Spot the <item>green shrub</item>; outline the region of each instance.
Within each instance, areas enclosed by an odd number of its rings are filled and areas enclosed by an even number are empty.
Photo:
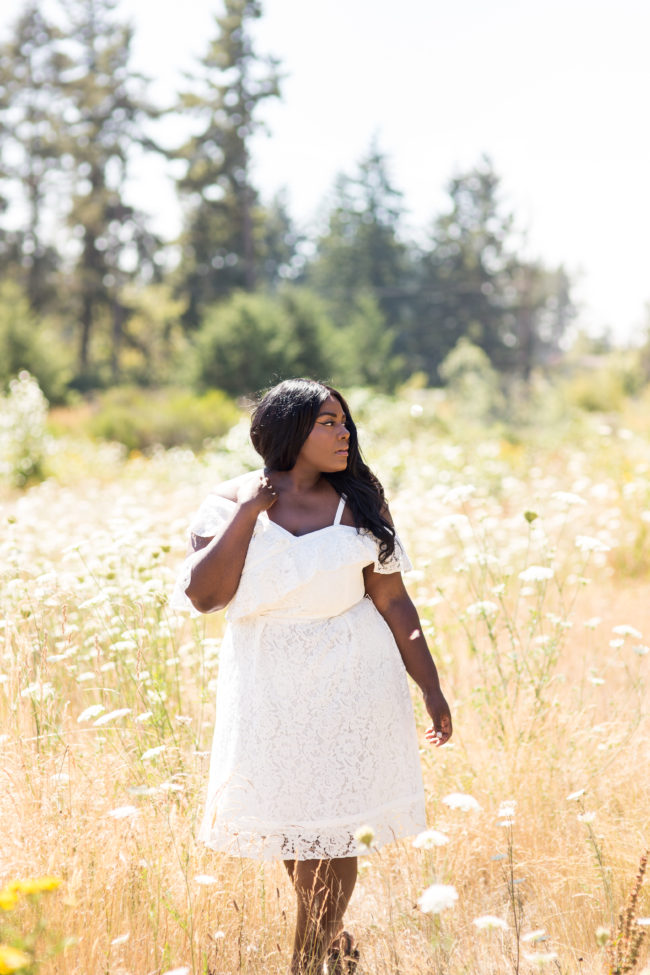
[[[22,371],[17,378],[10,380],[8,394],[0,397],[0,480],[20,488],[31,481],[42,479],[45,475],[45,460],[48,450],[49,438],[46,431],[47,410],[48,404],[36,380],[27,371]]]
[[[143,451],[157,445],[168,447],[186,445],[198,450],[208,439],[224,435],[239,418],[239,410],[226,394],[216,389],[199,396],[183,390],[173,389],[148,390],[135,387],[116,387],[97,398],[88,425],[88,432],[94,437],[121,442],[130,450]]]

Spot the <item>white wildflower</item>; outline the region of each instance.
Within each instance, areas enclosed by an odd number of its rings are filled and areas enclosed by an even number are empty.
[[[464,812],[475,811],[479,811],[481,807],[477,800],[472,795],[461,793],[456,792],[443,797],[442,802],[450,808],[454,809],[458,809]]]
[[[500,819],[511,819],[515,816],[516,800],[503,800],[500,804],[497,816]]]
[[[190,968],[186,966],[181,966],[164,972],[163,975],[190,975]]]
[[[596,552],[609,552],[612,548],[599,539],[594,537],[583,535],[577,535],[575,541],[575,545],[577,549],[585,553]]]
[[[603,620],[599,617],[593,617],[586,621],[585,620],[584,626],[591,629],[595,629]]]
[[[554,574],[554,570],[550,567],[535,565],[531,565],[519,573],[518,578],[524,582],[540,582],[550,580]]]
[[[20,697],[30,697],[35,700],[45,700],[54,696],[55,692],[54,685],[50,682],[44,682],[36,681],[31,683],[21,691]]]
[[[130,936],[129,931],[112,939],[110,943],[113,946],[117,946],[125,943],[129,940]]]
[[[132,805],[125,805],[111,810],[108,814],[111,818],[120,819],[134,817],[138,815],[138,809]]]
[[[451,504],[461,504],[467,501],[477,491],[474,485],[469,484],[467,485],[458,485],[448,490],[442,500],[444,505]]]
[[[482,600],[468,606],[466,612],[472,616],[488,616],[496,614],[498,611],[498,605],[492,601],[486,600]]]
[[[643,916],[645,917],[640,917],[636,919],[636,923],[639,925],[644,926],[650,926],[650,916]]]
[[[452,907],[459,897],[454,886],[441,884],[433,884],[424,891],[417,902],[422,912],[427,913],[439,914],[444,910]]]
[[[527,954],[525,952],[524,956],[526,960],[540,968],[557,960],[558,956],[556,952],[548,951],[550,952],[539,952]]]
[[[484,915],[474,919],[473,922],[476,927],[480,930],[508,930],[508,925],[506,921],[494,915]]]
[[[153,711],[146,711],[136,716],[135,721],[138,723],[143,723],[150,720],[153,716]]]
[[[102,726],[127,715],[131,713],[132,708],[120,708],[103,715],[93,722],[94,727]]]
[[[587,791],[583,788],[574,792],[570,794],[566,797],[567,801],[576,801],[582,797],[585,793]]]
[[[445,845],[449,842],[448,836],[443,832],[432,829],[424,831],[417,835],[413,842],[413,846],[420,849],[428,849]]]
[[[413,417],[420,417],[423,413],[423,407],[419,404],[413,403],[410,408],[410,415]]]
[[[217,878],[211,875],[203,874],[194,876],[194,882],[202,886],[211,886],[216,884],[219,882]]]
[[[645,656],[650,652],[650,648],[646,645],[640,644],[636,645],[632,648],[634,653],[640,656]]]
[[[551,494],[552,499],[568,506],[586,505],[586,501],[581,497],[575,493],[563,491],[556,491]]]
[[[535,943],[542,940],[545,940],[546,936],[546,932],[545,929],[536,929],[524,935],[523,935],[521,939],[523,943]]]
[[[101,714],[105,709],[102,704],[95,704],[89,706],[80,713],[77,719],[78,724],[79,723],[87,721]]]
[[[621,624],[613,627],[613,632],[620,636],[629,636],[638,639],[642,639],[642,633],[638,629],[627,624]]]
[[[160,754],[165,751],[167,745],[160,745],[151,748],[147,750],[141,755],[141,759],[144,761],[148,760]]]
[[[590,823],[595,820],[596,816],[595,812],[591,811],[581,813],[577,815],[577,819],[579,822]]]

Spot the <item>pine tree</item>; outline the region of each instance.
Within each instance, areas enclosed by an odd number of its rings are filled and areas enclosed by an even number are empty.
[[[178,151],[177,156],[186,163],[185,172],[177,184],[186,207],[178,288],[187,298],[186,324],[196,328],[205,306],[239,288],[252,291],[263,277],[267,234],[265,217],[250,176],[250,140],[261,124],[256,117],[260,106],[268,99],[279,96],[278,62],[271,57],[261,58],[254,52],[250,34],[250,23],[261,16],[261,4],[255,0],[225,0],[223,14],[215,17],[217,32],[200,64],[198,72],[190,78],[191,88],[180,96],[180,109],[197,117],[200,128]]]
[[[153,147],[153,143],[143,135],[144,123],[158,114],[142,93],[144,81],[130,66],[132,27],[115,19],[116,0],[64,0],[68,16],[66,35],[67,65],[60,84],[67,101],[67,126],[63,141],[73,190],[68,222],[79,244],[74,279],[78,295],[80,327],[79,366],[82,376],[89,369],[91,336],[102,326],[114,378],[119,370],[120,352],[128,310],[120,296],[125,284],[137,275],[153,281],[157,276],[156,256],[160,243],[148,229],[145,216],[125,201],[125,184],[132,153],[137,146]]]
[[[11,230],[5,229],[0,240],[0,262],[6,275],[18,281],[24,289],[34,310],[43,310],[52,300],[55,286],[54,275],[58,262],[56,250],[48,240],[44,227],[45,210],[52,202],[60,167],[59,140],[63,107],[57,81],[63,58],[57,48],[59,33],[46,18],[39,3],[31,0],[13,26],[12,35],[0,48],[0,180],[5,186],[1,208],[6,211],[13,205],[25,216]]]

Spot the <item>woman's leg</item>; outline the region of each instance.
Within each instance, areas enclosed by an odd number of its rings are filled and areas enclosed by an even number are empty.
[[[291,975],[320,975],[322,964],[331,942],[342,931],[344,914],[355,886],[357,875],[357,857],[348,857],[326,860],[283,861],[297,893],[297,915]]]

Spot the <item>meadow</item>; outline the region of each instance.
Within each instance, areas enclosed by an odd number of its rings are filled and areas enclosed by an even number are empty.
[[[395,521],[415,566],[405,581],[416,604],[454,714],[454,739],[439,751],[426,747],[424,710],[414,687],[430,832],[365,854],[347,923],[361,945],[360,975],[498,975],[547,971],[572,975],[641,972],[647,964],[650,884],[635,880],[650,842],[650,724],[648,702],[650,655],[650,433],[640,413],[605,417],[590,413],[550,427],[530,423],[524,431],[456,424],[443,396],[415,388],[394,399],[353,393],[365,455],[385,484]],[[282,866],[227,859],[198,847],[195,836],[207,771],[224,614],[192,619],[171,612],[168,600],[185,548],[188,519],[214,483],[257,465],[243,421],[197,454],[180,448],[129,456],[118,447],[61,437],[50,445],[46,480],[1,494],[0,576],[0,942],[25,952],[23,971],[84,975],[159,975],[163,973],[284,975],[289,965],[294,899]],[[27,882],[44,876],[62,881],[41,892]]]

